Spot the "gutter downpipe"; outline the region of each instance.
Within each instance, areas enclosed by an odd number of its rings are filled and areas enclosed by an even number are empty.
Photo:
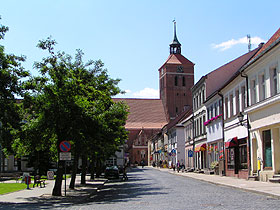
[[[251,170],[251,144],[250,131],[249,116],[247,112],[247,117],[246,121],[247,125],[247,132],[248,138],[247,140],[249,157],[248,172],[248,177],[250,176]],[[245,78],[246,80],[246,87],[247,91],[246,98],[246,107],[250,106],[249,105],[249,84],[248,75],[244,74],[245,75],[241,74],[244,72],[242,71],[240,72],[241,77]]]
[[[195,131],[194,127],[195,129],[194,125],[195,127],[194,122],[194,109],[192,115],[192,121],[193,127],[192,131],[193,129],[193,167],[195,171],[196,167],[196,161],[195,146],[195,140],[194,142],[195,135]]]
[[[226,176],[226,171],[225,156],[225,146],[224,131],[224,98],[223,96],[219,91],[218,94],[221,98],[222,100],[222,133],[223,149],[223,163],[224,165],[223,174],[221,175]]]

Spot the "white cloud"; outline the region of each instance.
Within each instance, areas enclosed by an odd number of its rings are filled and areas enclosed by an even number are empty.
[[[247,37],[242,37],[244,38],[236,39],[238,40],[233,39],[223,42],[219,44],[212,44],[212,47],[216,49],[220,49],[218,50],[223,51],[229,49],[238,44],[246,44],[246,45],[248,44],[248,40]],[[267,42],[259,37],[251,37],[251,44],[253,45],[257,45],[261,43],[262,42]]]
[[[144,89],[137,92],[135,92],[131,95],[133,95],[133,97],[140,98],[159,98],[159,90],[158,90],[151,88],[144,88]]]
[[[125,91],[126,95],[127,93],[131,93],[132,91],[128,89],[126,90]]]

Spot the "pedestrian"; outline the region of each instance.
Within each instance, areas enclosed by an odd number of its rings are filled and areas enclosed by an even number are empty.
[[[179,174],[180,168],[180,163],[178,159],[177,166],[177,171]]]
[[[124,165],[123,172],[123,179],[124,181],[128,180],[127,173],[127,165]]]
[[[181,166],[182,172],[184,172],[185,166],[183,162]]]

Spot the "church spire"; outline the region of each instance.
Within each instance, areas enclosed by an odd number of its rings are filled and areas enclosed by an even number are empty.
[[[181,45],[177,38],[176,31],[176,22],[177,21],[173,20],[174,24],[174,37],[173,41],[170,45],[170,54],[181,54]]]

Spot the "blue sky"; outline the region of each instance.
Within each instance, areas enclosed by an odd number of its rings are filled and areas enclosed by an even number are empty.
[[[45,54],[36,48],[38,41],[51,35],[58,43],[56,49],[74,55],[76,49],[81,49],[85,54],[85,61],[91,59],[95,60],[100,59],[104,62],[110,76],[121,79],[120,88],[128,93],[119,97],[141,98],[158,98],[158,69],[166,60],[169,54],[169,45],[173,39],[173,25],[172,21],[175,17],[177,24],[177,36],[182,46],[182,54],[195,64],[195,81],[205,74],[234,59],[248,51],[246,35],[250,34],[252,38],[252,48],[256,47],[260,42],[268,40],[279,27],[279,15],[280,1],[242,0],[219,0],[205,1],[199,0],[195,1],[185,0],[106,0],[102,1],[92,0],[29,0],[23,1],[17,0],[1,1],[0,14],[2,18],[1,23],[10,29],[5,38],[0,44],[5,46],[6,52],[27,56],[27,60],[23,65],[35,75],[36,71],[31,68],[34,61],[40,61]]]

